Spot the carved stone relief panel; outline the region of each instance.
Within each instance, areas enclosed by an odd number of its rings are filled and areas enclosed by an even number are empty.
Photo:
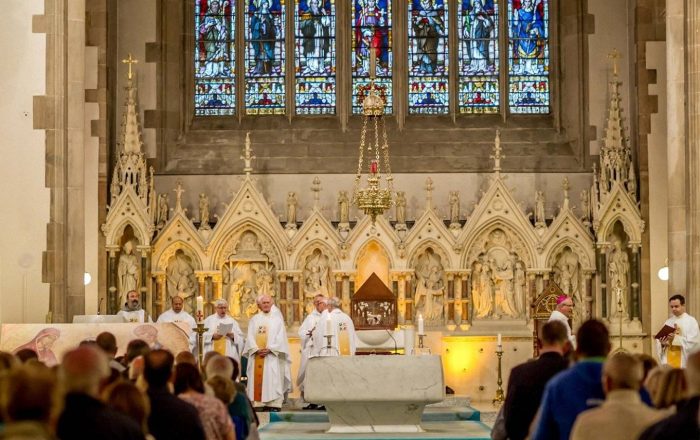
[[[331,277],[331,259],[319,248],[315,248],[310,255],[305,258],[303,262],[303,287],[304,307],[307,314],[311,313],[313,309],[313,298],[320,294],[328,297],[332,296],[333,292]]]
[[[583,273],[579,257],[569,246],[565,246],[561,252],[555,258],[555,262],[553,268],[553,280],[560,288],[564,293],[572,297],[575,305],[573,318],[574,322],[579,323],[583,321],[584,307],[583,299],[585,295],[585,289]]]
[[[427,325],[440,325],[444,324],[444,308],[446,293],[446,278],[443,264],[442,257],[434,251],[432,247],[428,247],[425,251],[416,258],[414,263],[415,279],[415,289],[413,302],[415,310],[414,316],[421,315]]]
[[[192,297],[196,296],[198,285],[194,270],[194,265],[192,259],[181,249],[177,249],[172,257],[169,258],[166,270],[167,290],[168,296],[171,298],[178,295],[185,299],[185,308],[188,312],[192,312]]]

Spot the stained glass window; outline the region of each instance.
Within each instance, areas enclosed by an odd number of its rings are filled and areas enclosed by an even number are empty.
[[[448,71],[448,25],[447,0],[411,0],[408,4],[408,49],[409,63],[408,105],[410,113],[421,114],[445,114],[449,112]]]
[[[458,23],[459,43],[458,48],[459,70],[458,89],[458,105],[460,113],[498,113],[500,101],[499,84],[499,65],[498,27],[499,19],[498,0],[459,0]]]
[[[548,27],[549,15],[549,0],[508,0],[508,47],[509,51],[508,60],[508,76],[509,108],[511,113],[540,114],[549,113],[550,109],[549,80],[549,66],[550,56]]]
[[[247,0],[246,27],[245,31],[246,39],[245,64],[246,73],[245,90],[245,105],[247,114],[256,115],[285,114],[285,108],[285,8],[283,0]]]
[[[295,21],[296,37],[295,45],[296,91],[296,114],[334,114],[336,109],[336,55],[335,34],[336,30],[335,9],[335,0],[297,0]]]
[[[362,114],[362,102],[369,88],[370,50],[374,49],[376,56],[376,78],[375,83],[386,103],[385,112],[390,114],[392,110],[392,69],[393,65],[392,42],[392,21],[391,0],[352,0],[352,110],[354,114]]]
[[[195,115],[234,115],[236,108],[235,72],[235,20],[234,16],[235,6],[234,1],[202,0],[195,0],[195,39],[194,56],[195,66],[194,77],[195,95]]]

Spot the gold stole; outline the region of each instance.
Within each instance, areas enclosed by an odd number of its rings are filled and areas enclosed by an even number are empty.
[[[667,364],[674,368],[681,368],[682,362],[682,346],[678,345],[669,345],[667,353]],[[680,335],[680,327],[679,329],[679,337]]]
[[[340,329],[338,333],[338,338],[339,354],[342,356],[346,356],[350,355],[350,345],[349,334],[347,329]]]
[[[228,339],[224,334],[224,336],[217,340],[213,340],[213,350],[221,355],[226,356],[227,340]]]
[[[262,402],[262,391],[264,376],[265,357],[256,354],[255,358],[254,375],[254,401],[258,402]],[[255,339],[258,349],[267,348],[268,327],[264,325],[261,325],[257,327]]]

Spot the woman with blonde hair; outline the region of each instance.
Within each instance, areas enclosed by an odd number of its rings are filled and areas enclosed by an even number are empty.
[[[687,386],[686,378],[683,370],[678,368],[670,368],[666,366],[662,366],[653,369],[650,373],[645,384],[650,394],[655,407],[661,409],[669,408],[676,405],[677,402],[686,398]]]

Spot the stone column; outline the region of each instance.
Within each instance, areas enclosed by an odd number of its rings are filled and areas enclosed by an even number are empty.
[[[631,295],[630,316],[633,320],[639,320],[641,312],[640,305],[640,286],[641,278],[640,280],[641,268],[640,249],[638,245],[636,246],[632,246],[631,251],[631,260],[630,264],[631,282],[630,297]]]
[[[140,251],[141,256],[140,260],[141,264],[141,285],[139,288],[141,298],[142,306],[146,312],[152,316],[154,312],[153,308],[151,295],[149,287],[150,275],[150,247],[137,247],[137,250]]]
[[[687,253],[687,285],[685,291],[688,297],[688,312],[693,316],[700,314],[700,296],[697,291],[700,287],[700,154],[700,0],[687,0],[686,11],[686,30],[685,30],[687,49],[686,63],[687,93],[686,100],[688,112],[687,119],[687,144],[686,148],[688,165],[686,186],[688,194],[689,205],[686,214],[688,220]],[[669,211],[669,221],[671,215]]]
[[[118,293],[116,285],[116,254],[118,250],[118,247],[110,247],[108,250],[109,258],[108,265],[107,284],[108,288],[106,312],[108,314],[115,314],[119,310],[118,297]]]
[[[402,325],[406,323],[406,288],[404,280],[405,276],[404,274],[398,274],[397,277],[398,288],[397,303],[397,316],[398,324]]]
[[[598,248],[596,251],[596,261],[597,271],[599,275],[600,283],[600,309],[601,317],[607,317],[607,310],[608,306],[607,301],[607,272],[606,255],[605,248]]]
[[[594,293],[593,278],[593,273],[589,272],[584,273],[585,284],[584,288],[585,288],[584,296],[583,297],[585,310],[584,316],[584,320],[590,319],[593,315],[593,304],[594,298],[593,291]]]
[[[667,86],[667,121],[668,195],[668,257],[669,269],[668,294],[686,289],[687,240],[687,184],[686,119],[681,115],[685,115],[686,96],[685,31],[685,1],[669,0],[666,4]],[[689,4],[698,1],[688,0]]]
[[[279,297],[278,305],[282,314],[284,318],[285,322],[290,322],[290,317],[288,314],[289,309],[288,305],[287,290],[287,278],[285,274],[279,274],[278,272],[278,277],[280,289],[278,297]]]
[[[454,275],[453,285],[454,283],[454,313],[453,317],[455,325],[460,325],[462,321],[462,274],[458,273]]]
[[[447,276],[447,285],[444,291],[444,311],[445,323],[449,325],[455,325],[455,315],[454,292],[454,285],[455,277],[453,273],[449,273]]]
[[[45,15],[33,16],[33,32],[46,34],[46,95],[33,97],[33,128],[46,130],[46,185],[50,190],[50,215],[47,227],[47,247],[42,260],[42,281],[49,284],[49,321],[54,322],[72,322],[73,315],[85,313],[85,291],[83,279],[85,270],[85,219],[84,168],[85,148],[84,144],[85,108],[85,0],[60,0],[46,3]]]
[[[300,280],[300,274],[295,274],[292,277],[293,282],[292,287],[293,296],[292,294],[294,313],[292,319],[292,323],[297,326],[300,325],[301,320],[304,315],[304,306],[303,302],[300,298],[300,288],[299,284]]]
[[[167,306],[166,278],[166,273],[159,273],[155,275],[156,279],[156,292],[157,290],[156,301],[157,309],[159,314],[163,313],[166,310]]]
[[[223,276],[220,271],[214,274],[211,274],[212,284],[212,292],[213,298],[207,299],[205,291],[202,295],[205,299],[205,317],[214,312],[213,302],[219,299],[223,298]]]

